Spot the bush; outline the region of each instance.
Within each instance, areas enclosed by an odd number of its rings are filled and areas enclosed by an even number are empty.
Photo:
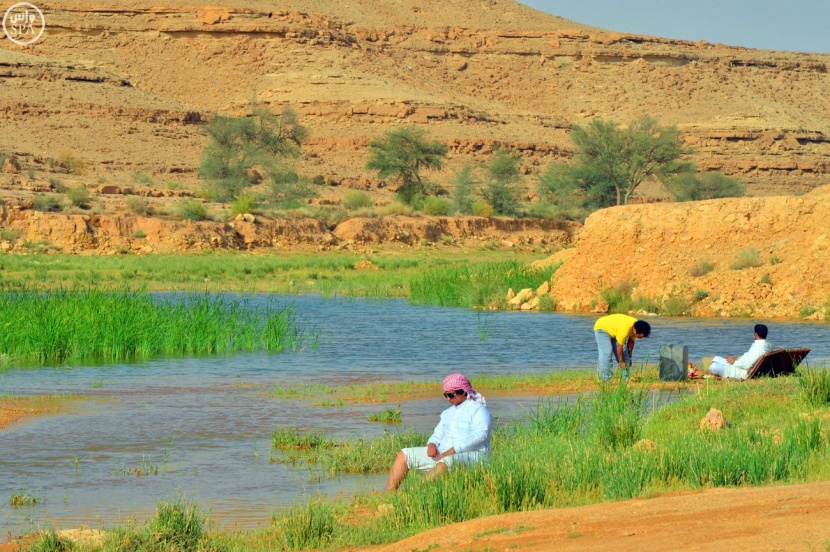
[[[410,216],[414,213],[414,209],[412,207],[399,202],[393,202],[386,205],[376,208],[375,211],[378,216],[388,216],[395,215]]]
[[[76,156],[71,151],[63,151],[58,158],[58,163],[71,174],[82,175],[86,172],[87,163],[83,158]]]
[[[742,269],[758,267],[762,265],[761,255],[756,248],[752,247],[741,251],[737,253],[734,262],[729,266],[734,270],[742,270]]]
[[[354,210],[362,208],[369,208],[373,207],[374,203],[370,195],[366,191],[350,190],[345,195],[342,201],[342,206],[349,210]]]
[[[256,206],[257,200],[254,195],[246,193],[241,193],[236,198],[231,208],[231,214],[235,216],[252,212]]]
[[[144,197],[134,196],[124,198],[124,202],[129,212],[136,215],[145,216],[152,213],[152,208],[148,199]]]
[[[743,196],[745,192],[744,186],[734,179],[725,176],[718,172],[701,174],[693,173],[682,173],[667,182],[667,186],[673,198],[677,201],[690,201]]]
[[[430,215],[439,216],[447,216],[451,214],[452,210],[452,206],[450,202],[442,198],[434,197],[428,197],[424,203],[424,212]]]
[[[151,185],[154,183],[152,179],[149,174],[143,171],[138,171],[132,174],[133,181],[140,184]]]
[[[698,289],[694,291],[693,300],[694,302],[698,302],[707,298],[709,295],[708,291],[702,289]]]
[[[46,212],[60,212],[63,208],[63,202],[61,197],[53,194],[37,194],[33,197],[31,209]]]
[[[485,217],[490,218],[494,213],[494,209],[490,204],[485,201],[478,200],[473,203],[472,208],[473,215]]]
[[[506,151],[497,151],[489,162],[485,165],[486,179],[480,193],[497,214],[508,216],[517,216],[519,211],[519,184],[520,178],[518,162],[514,155]]]
[[[67,197],[73,205],[85,209],[89,208],[89,206],[91,195],[85,186],[81,185],[70,189],[66,194]]]
[[[474,198],[474,190],[478,183],[472,174],[472,167],[469,165],[464,165],[460,171],[454,177],[451,197],[456,211],[463,214],[467,214],[472,213]]]
[[[14,242],[19,238],[21,234],[21,230],[16,228],[6,227],[2,227],[0,230],[0,240],[5,241]]]
[[[179,206],[179,215],[184,219],[196,221],[199,221],[208,219],[208,215],[205,206],[200,201],[193,199],[182,202]]]
[[[66,185],[59,179],[55,177],[50,177],[49,182],[52,189],[59,193],[66,193],[67,189]]]
[[[711,262],[706,261],[702,261],[692,266],[689,270],[689,275],[692,277],[699,277],[707,274],[711,272],[715,267]]]

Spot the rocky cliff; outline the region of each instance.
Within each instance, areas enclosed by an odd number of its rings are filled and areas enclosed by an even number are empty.
[[[751,196],[803,192],[830,182],[830,106],[827,102],[829,55],[765,51],[604,31],[538,12],[510,0],[422,0],[418,2],[347,0],[336,2],[281,0],[267,4],[222,0],[206,7],[168,0],[148,6],[129,0],[115,0],[104,5],[63,0],[43,5],[48,25],[43,39],[25,49],[3,40],[0,44],[0,155],[14,156],[21,178],[7,185],[25,190],[27,181],[43,184],[56,174],[68,184],[131,186],[136,176],[163,188],[169,181],[195,189],[200,186],[196,172],[207,137],[202,123],[217,114],[244,114],[253,101],[276,110],[291,106],[312,132],[299,167],[303,174],[322,177],[328,184],[323,196],[337,202],[344,187],[362,187],[385,201],[391,192],[365,169],[367,142],[400,125],[417,124],[451,147],[445,170],[429,177],[444,184],[463,163],[482,161],[498,145],[519,151],[530,197],[537,173],[549,163],[570,158],[573,148],[568,135],[570,127],[597,118],[627,122],[645,113],[680,127],[702,170],[721,170],[746,182]],[[644,187],[643,193],[660,196],[662,189]]]

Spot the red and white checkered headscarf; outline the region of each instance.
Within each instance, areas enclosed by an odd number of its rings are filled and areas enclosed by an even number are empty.
[[[480,403],[484,405],[486,402],[483,396],[474,391],[470,382],[463,374],[455,373],[445,377],[443,381],[443,388],[445,392],[449,392],[457,390],[464,390],[470,399]]]

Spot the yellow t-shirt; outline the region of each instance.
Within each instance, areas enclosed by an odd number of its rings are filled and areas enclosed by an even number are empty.
[[[623,314],[611,314],[599,318],[595,323],[594,330],[602,330],[606,332],[612,337],[616,339],[617,343],[622,344],[626,343],[628,339],[634,336],[634,331],[633,327],[637,319],[633,317]]]

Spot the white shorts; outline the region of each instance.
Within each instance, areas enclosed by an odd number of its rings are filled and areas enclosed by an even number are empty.
[[[440,463],[444,463],[449,470],[454,463],[465,464],[469,464],[479,462],[487,457],[486,453],[475,451],[454,454],[445,457],[438,461],[427,455],[428,447],[414,447],[402,449],[407,461],[407,469],[430,470],[436,467]]]

